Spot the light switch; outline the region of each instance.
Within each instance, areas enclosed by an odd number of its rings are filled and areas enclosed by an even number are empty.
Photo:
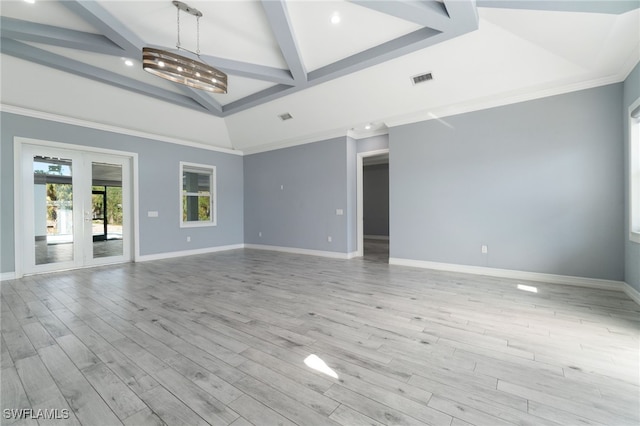
[[[159,215],[158,211],[148,211],[148,217],[158,217]]]
[[[344,213],[343,209],[336,209],[336,215],[340,216],[344,214]]]

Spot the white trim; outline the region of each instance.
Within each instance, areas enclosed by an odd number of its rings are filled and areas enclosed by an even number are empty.
[[[205,248],[172,252],[158,253],[159,254],[142,255],[138,257],[137,262],[142,262],[166,259],[197,255],[221,252],[226,251],[235,250],[244,248],[245,244],[233,244],[235,245],[230,245]]]
[[[364,239],[377,240],[384,240],[389,241],[390,237],[389,236],[381,235],[364,235]]]
[[[266,152],[291,147],[313,143],[341,137],[347,137],[347,132],[341,129],[339,130],[333,130],[305,136],[278,141],[264,145],[243,148],[243,155],[249,155]]]
[[[625,283],[627,282],[623,283],[623,289],[626,294],[633,300],[638,304],[640,305],[640,292],[627,283]]]
[[[180,145],[229,154],[242,156],[243,152],[239,150],[217,147],[194,141],[189,141],[171,137],[110,125],[88,121],[66,116],[5,104],[0,104],[0,111],[35,118],[83,127],[98,130],[110,132],[159,141]]]
[[[16,273],[14,272],[8,272],[6,273],[0,273],[0,281],[5,281],[17,279]]]
[[[393,265],[406,266],[445,271],[497,277],[557,284],[569,285],[592,288],[619,291],[624,291],[624,282],[620,281],[571,276],[542,273],[503,269],[475,266],[436,262],[415,260],[399,258],[389,258],[389,264]]]
[[[345,253],[315,250],[290,247],[285,247],[268,245],[252,244],[245,244],[244,248],[251,249],[273,251],[297,254],[317,256],[340,259],[351,259],[358,256],[356,252]]]
[[[22,210],[24,206],[24,201],[18,188],[22,185],[23,177],[22,157],[23,145],[34,145],[48,148],[69,150],[84,153],[113,155],[126,158],[131,161],[131,193],[133,206],[130,213],[133,217],[132,228],[129,233],[133,237],[134,249],[130,261],[136,261],[139,256],[139,216],[138,212],[139,202],[138,171],[138,153],[80,145],[29,138],[14,135],[14,237],[15,277],[20,278],[25,275],[23,266],[24,260],[23,234],[25,225]],[[96,265],[84,265],[80,267],[100,266]],[[44,273],[49,271],[43,270],[35,273]],[[123,263],[119,261],[114,263]]]
[[[179,175],[178,179],[179,189],[179,198],[178,202],[180,223],[179,224],[180,228],[217,227],[217,205],[218,207],[217,197],[218,193],[217,188],[216,166],[208,164],[203,164],[180,161],[179,166]],[[184,209],[183,200],[184,193],[183,184],[184,172],[185,168],[189,171],[202,171],[202,174],[208,173],[210,178],[209,180],[210,184],[209,192],[210,194],[210,220],[206,221],[189,221],[185,222],[183,219],[183,213]]]
[[[628,146],[628,174],[624,177],[628,184],[628,219],[629,235],[628,237],[631,242],[640,243],[640,196],[638,195],[640,182],[640,176],[633,176],[637,173],[640,173],[640,120],[632,118],[631,114],[634,109],[640,106],[640,97],[629,106],[627,113],[628,123],[628,138],[627,142]]]
[[[356,159],[357,163],[356,168],[356,191],[357,201],[356,210],[357,230],[356,241],[357,245],[356,250],[356,255],[361,258],[364,254],[364,244],[363,201],[363,178],[364,158],[385,154],[389,154],[389,148],[384,149],[375,150],[357,153]]]
[[[388,135],[389,131],[386,126],[383,128],[374,130],[370,130],[358,131],[351,129],[347,131],[347,136],[357,140],[373,137],[375,136]]]
[[[425,110],[413,113],[404,114],[384,120],[387,127],[394,127],[423,121],[427,121],[472,112],[529,101],[584,90],[624,81],[625,77],[633,68],[633,65],[630,70],[622,69],[620,73],[615,75],[588,81],[575,83],[549,88],[543,88],[530,92],[499,95],[490,96],[483,99],[476,99],[461,103],[447,106],[442,106],[432,110]]]

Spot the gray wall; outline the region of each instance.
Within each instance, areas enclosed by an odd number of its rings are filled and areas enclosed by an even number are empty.
[[[363,221],[364,235],[385,236],[389,236],[389,165],[388,164],[376,164],[363,167]]]
[[[630,209],[628,193],[629,172],[629,125],[628,108],[632,104],[640,97],[640,64],[638,64],[624,82],[623,109],[623,126],[625,138],[624,158],[625,174],[625,209],[624,232],[625,256],[625,281],[631,286],[640,292],[640,244],[633,242],[629,240],[629,213]]]
[[[243,243],[243,158],[239,156],[141,138],[27,117],[2,112],[2,118],[0,155],[1,167],[1,205],[0,209],[1,255],[0,272],[13,272],[15,261],[14,251],[13,176],[13,138],[16,136],[139,153],[139,190],[140,254],[147,255],[186,250],[203,249],[219,246]],[[179,228],[179,164],[180,160],[217,166],[218,220],[216,227],[191,228]],[[159,218],[147,218],[148,210],[159,211]],[[191,242],[187,243],[186,236],[191,236]]]
[[[245,208],[245,243],[325,251],[347,253],[354,243],[350,241],[352,222],[348,194],[352,192],[348,170],[353,173],[347,163],[348,152],[355,151],[355,144],[344,137],[244,156]],[[344,215],[336,216],[336,209],[343,209]],[[326,240],[329,235],[333,238],[331,244]]]
[[[390,128],[390,209],[391,257],[615,280],[624,279],[623,208],[623,183],[622,84],[617,84],[445,118],[450,127],[433,120]],[[481,254],[481,244],[488,244],[488,255]]]

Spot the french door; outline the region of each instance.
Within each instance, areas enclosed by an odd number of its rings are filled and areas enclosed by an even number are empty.
[[[52,271],[87,266],[130,261],[132,257],[131,206],[131,157],[66,149],[39,145],[23,144],[21,150],[22,212],[23,230],[22,269],[26,274]]]

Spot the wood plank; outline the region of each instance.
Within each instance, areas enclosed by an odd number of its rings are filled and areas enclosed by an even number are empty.
[[[146,408],[146,405],[103,363],[101,363],[84,368],[82,372],[89,382],[120,420],[124,420],[136,413]]]
[[[32,408],[24,389],[21,381],[15,368],[10,367],[8,368],[3,368],[0,373],[2,378],[0,386],[1,395],[2,395],[0,407],[3,414],[4,414],[5,410],[18,409],[16,410]],[[3,424],[8,423],[6,417],[3,415]]]
[[[16,362],[21,359],[30,357],[36,355],[37,353],[27,336],[22,328],[14,329],[15,330],[6,331],[2,333],[8,351],[13,361]]]
[[[271,425],[294,426],[295,424],[258,401],[246,395],[243,395],[228,406],[251,423],[257,425]]]
[[[125,426],[163,426],[166,424],[152,411],[148,407],[132,415],[123,421]]]
[[[382,426],[383,424],[372,419],[344,405],[341,405],[331,414],[330,419],[335,421],[340,424],[344,426]]]
[[[322,424],[337,424],[329,419],[292,398],[261,382],[249,376],[248,376],[235,383],[236,386],[250,396],[295,423],[303,425]]]
[[[82,370],[89,367],[94,366],[100,363],[99,358],[82,343],[75,335],[71,334],[71,335],[64,336],[56,339],[58,344],[72,361],[76,365],[77,369]]]
[[[620,412],[603,405],[599,406],[593,406],[573,401],[569,399],[552,396],[545,393],[522,386],[499,380],[498,383],[498,390],[514,394],[530,400],[578,415],[582,415],[590,419],[603,423],[626,424],[637,420],[638,413],[626,412]]]
[[[185,426],[209,426],[210,424],[188,407],[171,393],[161,386],[158,386],[140,395],[142,399],[164,423],[168,425]]]
[[[50,346],[40,349],[39,354],[54,380],[75,414],[82,423],[94,425],[104,425],[121,424],[118,418],[97,393],[77,368],[61,349],[57,346]]]
[[[401,426],[410,425],[423,425],[428,424],[405,414],[401,411],[370,399],[364,396],[338,385],[333,385],[325,394],[339,401],[343,404],[358,412],[364,416],[369,417],[380,423],[397,425]],[[448,425],[452,422],[450,418],[445,422],[440,424]],[[447,417],[443,413],[442,416]]]
[[[21,326],[28,337],[31,343],[36,350],[44,347],[56,344],[56,342],[46,330],[40,322],[34,322]]]
[[[328,417],[340,404],[336,401],[326,397],[323,394],[313,390],[279,373],[252,361],[247,360],[237,368],[256,379],[268,384],[272,387],[287,395],[310,408]]]
[[[154,378],[192,410],[203,418],[217,424],[226,424],[230,423],[238,417],[238,414],[228,408],[221,402],[189,380],[171,368],[168,368],[152,374]]]

